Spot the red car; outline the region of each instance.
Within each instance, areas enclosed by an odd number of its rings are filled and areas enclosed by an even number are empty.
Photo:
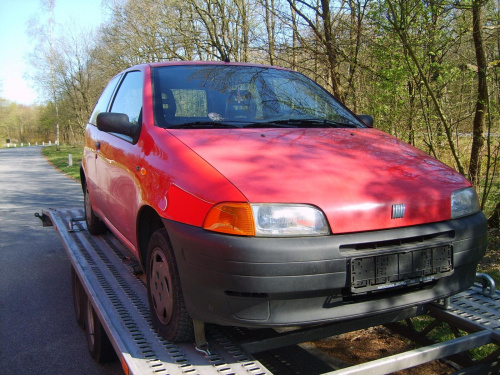
[[[248,64],[201,62],[174,62],[137,65],[115,76],[103,92],[86,127],[84,155],[81,170],[88,230],[95,235],[110,229],[137,258],[146,274],[152,319],[163,337],[176,342],[192,338],[192,319],[226,325],[247,326],[284,326],[314,324],[370,315],[429,302],[464,290],[473,283],[477,263],[485,251],[487,241],[486,220],[479,208],[475,190],[465,178],[437,160],[386,133],[372,128],[371,116],[356,116],[320,86],[297,72],[280,68]]]

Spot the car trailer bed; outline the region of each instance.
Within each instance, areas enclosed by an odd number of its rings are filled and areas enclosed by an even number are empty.
[[[455,363],[460,363],[461,373],[491,374],[500,372],[499,358],[500,332],[500,294],[487,276],[479,276],[480,283],[464,292],[437,303],[362,319],[285,331],[236,329],[214,325],[206,325],[206,337],[209,347],[202,351],[194,344],[175,344],[161,338],[155,331],[151,322],[144,277],[140,276],[139,265],[127,256],[127,252],[118,240],[111,234],[91,236],[86,229],[83,209],[60,210],[56,209],[47,209],[36,215],[41,218],[44,226],[55,226],[71,261],[77,285],[81,285],[88,301],[92,306],[107,337],[92,336],[91,340],[103,340],[102,346],[108,339],[119,358],[126,374],[283,374],[306,373],[303,369],[309,369],[308,374],[384,374],[408,368],[437,359],[448,358]],[[419,343],[422,347],[399,354],[358,365],[336,370],[295,345],[301,343],[381,324]],[[440,343],[435,343],[425,336],[440,321],[470,334]],[[497,344],[497,349],[483,361],[463,360],[464,356],[458,354],[491,343]],[[428,329],[418,332],[413,328],[409,317],[426,313],[436,320]],[[103,359],[93,353],[94,360]],[[76,308],[78,318],[78,302]]]

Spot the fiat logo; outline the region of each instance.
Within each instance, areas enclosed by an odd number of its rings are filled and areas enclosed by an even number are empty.
[[[403,204],[395,204],[393,205],[392,206],[392,219],[404,218],[405,209],[405,205]]]

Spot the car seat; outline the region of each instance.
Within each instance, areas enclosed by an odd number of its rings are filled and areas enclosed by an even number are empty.
[[[251,93],[247,90],[242,90],[238,89],[229,91],[226,102],[226,114],[225,118],[228,120],[254,120],[255,118],[256,107],[255,103],[252,99]]]

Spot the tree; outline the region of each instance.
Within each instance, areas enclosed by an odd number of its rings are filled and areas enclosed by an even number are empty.
[[[328,79],[328,85],[335,96],[342,100],[345,98],[343,85],[340,80],[339,66],[340,66],[338,38],[336,38],[334,30],[334,24],[342,15],[343,8],[340,6],[337,13],[332,12],[330,0],[319,0],[315,3],[305,0],[287,0],[292,11],[292,15],[300,17],[319,44],[323,49],[327,65]],[[300,34],[300,30],[294,30],[295,35]]]
[[[407,23],[407,18],[410,14],[406,8],[408,3],[397,3],[390,0],[387,0],[389,22],[399,37],[403,46],[410,57],[418,73],[419,77],[426,89],[431,99],[437,113],[439,119],[444,129],[450,150],[457,169],[460,173],[465,174],[465,171],[457,150],[454,140],[451,126],[438,99],[436,92],[431,85],[430,79],[425,73],[422,65],[418,58],[413,46],[409,39],[406,27]],[[413,9],[419,6],[413,2]],[[435,6],[438,4],[432,4]]]
[[[10,139],[11,143],[34,143],[43,140],[39,130],[39,122],[40,108],[35,106],[30,106],[22,105],[2,99],[0,99],[0,139],[2,144],[5,140]]]
[[[478,76],[476,105],[473,123],[473,139],[469,167],[469,176],[473,184],[479,184],[481,165],[481,153],[484,143],[484,122],[485,116],[488,110],[489,99],[487,81],[487,70],[488,66],[486,58],[483,36],[483,15],[482,8],[486,1],[484,0],[473,0],[471,5],[472,15],[472,30],[477,66],[477,76]]]
[[[243,62],[247,62],[249,58],[250,43],[253,38],[251,34],[251,28],[256,25],[253,20],[254,16],[251,12],[248,4],[248,0],[187,0],[196,16],[195,20],[201,35],[205,35],[207,39],[198,41],[202,51],[206,55],[211,59],[222,60],[234,60]]]

